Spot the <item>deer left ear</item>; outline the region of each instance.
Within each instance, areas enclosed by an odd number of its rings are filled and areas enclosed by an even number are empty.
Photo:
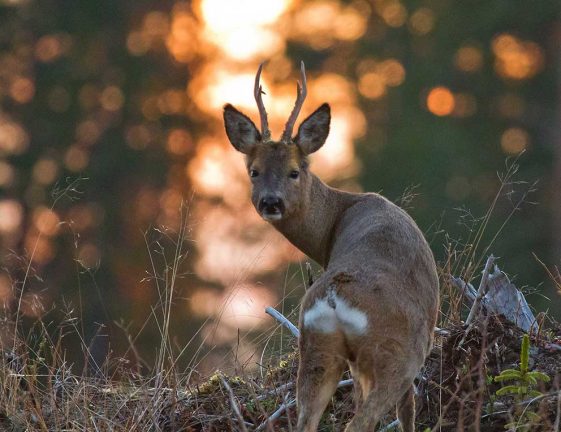
[[[319,108],[303,121],[299,127],[297,135],[294,141],[299,147],[305,155],[311,154],[319,149],[325,142],[329,133],[330,123],[330,107],[327,103],[323,103]]]
[[[231,143],[235,149],[245,154],[249,154],[257,143],[261,141],[261,136],[251,119],[236,109],[232,105],[228,104],[224,108],[224,122],[227,135]]]

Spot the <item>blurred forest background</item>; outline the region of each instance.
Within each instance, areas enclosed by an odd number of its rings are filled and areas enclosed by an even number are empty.
[[[160,336],[154,321],[160,299],[154,275],[163,275],[183,220],[187,224],[187,257],[181,264],[170,331],[186,363],[205,373],[233,355],[259,353],[267,339],[262,330],[273,324],[263,313],[264,306],[276,305],[294,320],[303,288],[302,255],[258,218],[249,201],[249,184],[242,159],[228,144],[222,125],[222,107],[227,101],[257,119],[252,90],[258,63],[267,60],[263,78],[272,131],[279,134],[294,102],[299,60],[306,62],[309,92],[301,119],[326,100],[333,106],[332,132],[325,147],[314,157],[312,169],[332,185],[349,190],[379,191],[396,201],[408,190],[414,197],[404,203],[428,237],[438,261],[446,262],[450,243],[460,245],[473,239],[472,229],[489,208],[501,184],[498,176],[515,157],[521,167],[498,201],[478,253],[482,254],[508,218],[489,251],[502,258],[499,263],[518,285],[534,291],[527,299],[539,310],[561,317],[561,301],[554,284],[533,254],[551,268],[561,265],[561,26],[559,1],[351,0],[199,0],[195,1],[101,0],[0,0],[0,225],[1,247],[0,300],[5,318],[0,333],[2,340],[10,339],[9,318],[19,306],[28,327],[39,317],[46,323],[60,323],[73,309],[85,340],[69,337],[68,346],[91,345],[94,359],[101,360],[111,351],[151,365]],[[78,362],[82,350],[70,351],[69,358]],[[521,196],[525,202],[509,217]],[[183,217],[180,210],[183,199],[187,203]]]

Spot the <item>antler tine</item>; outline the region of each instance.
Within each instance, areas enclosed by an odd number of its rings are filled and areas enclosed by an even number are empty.
[[[257,105],[259,112],[261,124],[262,137],[263,141],[269,140],[270,136],[270,132],[268,126],[267,113],[263,101],[262,96],[263,92],[262,87],[260,83],[260,78],[262,70],[264,63],[260,63],[255,79],[254,91],[254,95]]]
[[[292,136],[293,128],[307,94],[307,85],[304,62],[302,60],[301,65],[301,81],[297,83],[297,96],[295,105],[291,114],[286,124],[282,137],[282,141],[289,142]]]

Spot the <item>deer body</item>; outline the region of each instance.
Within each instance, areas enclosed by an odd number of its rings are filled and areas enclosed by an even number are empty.
[[[433,255],[421,232],[407,213],[380,195],[372,193],[359,194],[343,192],[327,186],[307,169],[307,155],[322,146],[329,129],[329,107],[325,104],[302,123],[295,138],[290,138],[291,131],[283,133],[284,142],[263,141],[269,133],[260,134],[250,120],[228,104],[224,113],[227,133],[234,147],[246,154],[248,170],[253,180],[252,200],[258,212],[298,248],[326,269],[308,290],[302,302],[300,318],[300,363],[297,380],[298,432],[314,432],[343,372],[349,366],[355,382],[357,411],[346,431],[373,431],[379,420],[392,406],[396,406],[403,431],[414,432],[414,400],[413,381],[429,352],[438,309],[438,282]],[[306,90],[299,87],[299,97]]]

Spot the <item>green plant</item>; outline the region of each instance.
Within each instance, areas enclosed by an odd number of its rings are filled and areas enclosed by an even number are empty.
[[[529,371],[529,337],[526,333],[522,338],[519,369],[505,369],[499,375],[494,377],[494,382],[501,382],[510,381],[514,383],[507,385],[496,391],[496,396],[513,395],[517,402],[522,402],[529,398],[535,398],[543,395],[533,387],[540,381],[546,382],[550,381],[550,377],[544,373],[537,371]],[[518,425],[531,423],[539,420],[539,415],[529,409],[518,410],[518,420],[505,425],[505,429],[510,429]],[[521,430],[525,430],[524,425]]]

